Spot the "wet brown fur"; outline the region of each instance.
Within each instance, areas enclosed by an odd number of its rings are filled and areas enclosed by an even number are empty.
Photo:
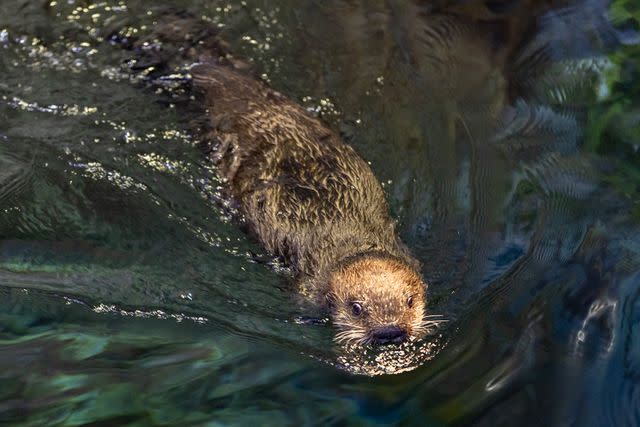
[[[272,253],[285,259],[292,266],[302,291],[324,306],[327,296],[335,298],[332,307],[334,324],[342,331],[364,330],[361,341],[376,327],[396,325],[406,330],[409,335],[421,335],[425,303],[424,296],[425,286],[417,272],[419,265],[396,235],[394,222],[390,216],[382,188],[365,161],[324,124],[301,107],[263,83],[225,66],[202,64],[192,69],[194,86],[203,93],[211,126],[203,137],[213,143],[212,157],[251,233]],[[348,315],[353,301],[362,302],[365,311],[359,316]],[[407,305],[408,296],[414,296],[413,307]]]

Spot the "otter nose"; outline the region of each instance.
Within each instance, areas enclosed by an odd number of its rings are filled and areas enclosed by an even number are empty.
[[[407,336],[406,330],[397,326],[384,326],[373,331],[372,338],[376,344],[399,343],[403,342]]]

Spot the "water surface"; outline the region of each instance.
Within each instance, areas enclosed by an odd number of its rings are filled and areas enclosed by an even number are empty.
[[[0,390],[0,420],[10,425],[420,425],[637,425],[640,419],[640,262],[639,53],[637,33],[640,9],[630,1],[602,2],[588,0],[540,6],[537,2],[307,1],[150,1],[51,1],[3,0],[0,5]],[[225,204],[214,169],[204,160],[189,126],[190,112],[142,84],[125,65],[132,54],[103,39],[114,31],[133,37],[147,33],[166,5],[184,9],[220,28],[233,53],[247,59],[270,84],[324,119],[369,162],[383,185],[403,238],[423,264],[431,312],[444,315],[450,322],[418,343],[383,349],[344,349],[333,344],[331,326],[303,321],[310,314],[290,283],[288,271],[241,231]]]

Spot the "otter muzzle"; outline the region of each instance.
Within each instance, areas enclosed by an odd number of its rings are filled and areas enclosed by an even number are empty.
[[[404,341],[407,337],[407,333],[404,329],[397,326],[385,326],[374,330],[371,335],[373,343],[378,344],[383,344],[400,343]]]

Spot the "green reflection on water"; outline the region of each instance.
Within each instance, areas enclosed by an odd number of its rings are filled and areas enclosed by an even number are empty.
[[[587,305],[598,292],[616,294],[621,276],[637,270],[637,236],[627,232],[629,249],[598,258],[600,245],[587,240],[593,223],[605,223],[604,235],[617,233],[615,226],[628,220],[627,206],[600,186],[609,182],[631,205],[638,220],[638,59],[638,45],[621,46],[591,61],[563,61],[547,70],[548,81],[532,89],[531,100],[517,111],[543,116],[544,137],[501,139],[499,150],[482,146],[495,129],[489,125],[506,101],[502,76],[493,74],[494,58],[472,57],[491,82],[479,88],[472,71],[451,75],[450,86],[421,81],[411,57],[422,47],[407,35],[415,17],[397,2],[333,2],[249,1],[245,3],[214,1],[175,2],[223,29],[234,51],[255,61],[263,78],[326,120],[371,163],[384,185],[404,236],[425,262],[432,309],[451,317],[453,327],[419,346],[366,355],[345,353],[332,345],[330,328],[295,321],[308,312],[298,304],[286,277],[255,261],[268,258],[231,220],[213,170],[202,162],[181,109],[158,103],[159,95],[141,88],[121,64],[131,55],[102,41],[103,34],[126,24],[125,34],[134,35],[153,26],[155,4],[143,1],[36,2],[15,0],[0,2],[0,274],[0,419],[20,425],[217,425],[384,424],[425,425],[480,423],[499,425],[514,419],[539,421],[537,412],[591,415],[610,401],[578,411],[582,383],[560,395],[563,364],[600,368],[597,361],[577,359],[563,346],[575,329],[585,330],[585,316],[574,306]],[[615,0],[611,8],[613,22],[639,21],[635,2]],[[592,158],[616,162],[604,174],[589,162]],[[567,285],[588,276],[586,296]],[[405,373],[373,378],[348,375],[342,368],[364,374]],[[609,204],[620,211],[609,217],[598,210]],[[464,40],[456,48],[461,59],[469,57]],[[596,188],[610,198],[584,196]],[[617,402],[629,395],[610,389]],[[587,111],[584,123],[572,107]],[[610,384],[623,375],[612,369]],[[631,413],[615,405],[613,413]],[[451,92],[464,100],[446,99]]]

